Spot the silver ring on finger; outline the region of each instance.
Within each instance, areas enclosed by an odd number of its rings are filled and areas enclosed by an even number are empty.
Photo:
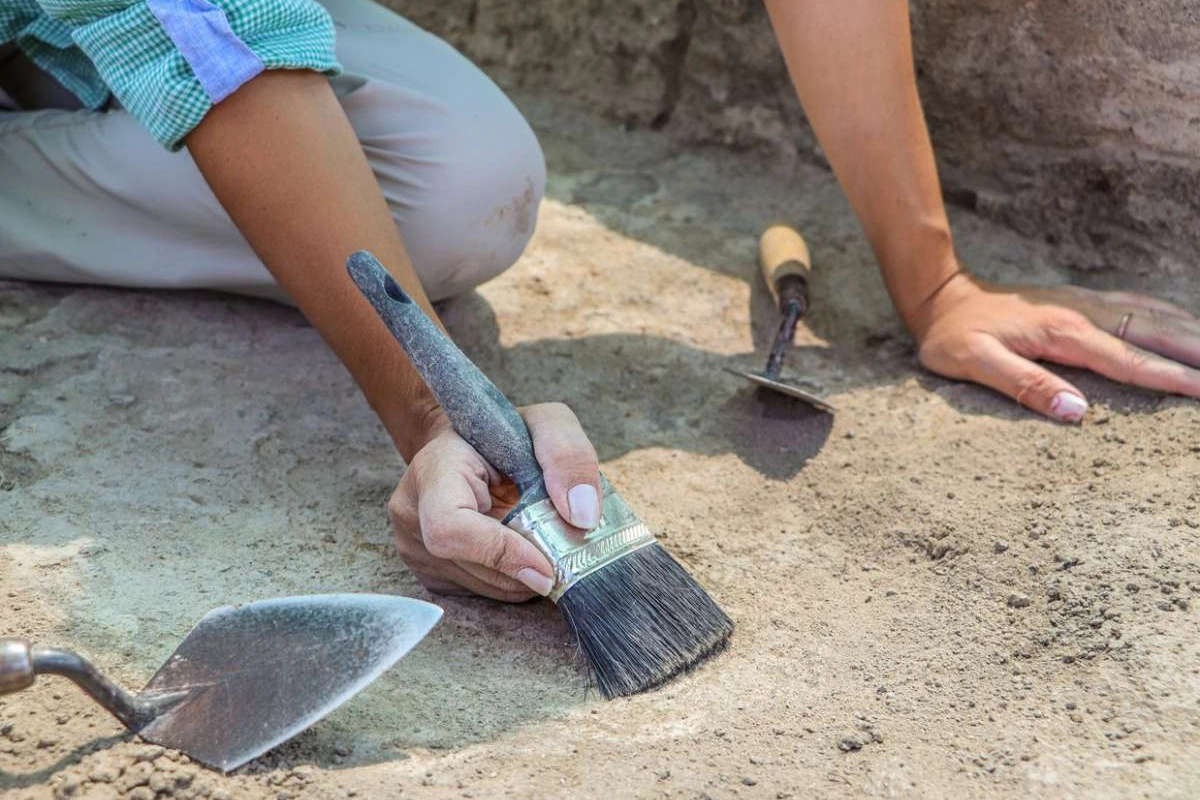
[[[1125,341],[1127,331],[1131,320],[1133,316],[1133,312],[1126,312],[1122,317],[1115,333],[1116,337]]]

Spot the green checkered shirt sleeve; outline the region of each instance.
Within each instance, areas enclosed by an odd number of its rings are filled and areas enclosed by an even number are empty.
[[[308,69],[334,75],[340,70],[334,51],[334,28],[326,11],[314,0],[141,0],[135,3],[110,0],[38,0],[52,23],[63,27],[125,109],[138,118],[165,147],[176,150],[213,105],[263,69]]]

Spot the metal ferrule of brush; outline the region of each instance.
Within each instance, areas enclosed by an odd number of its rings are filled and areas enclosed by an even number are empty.
[[[558,514],[550,500],[542,500],[521,510],[506,524],[536,546],[551,562],[555,571],[555,585],[548,598],[556,602],[578,581],[629,554],[656,541],[646,524],[632,511],[607,480],[602,477],[601,523],[594,529],[586,532],[569,524]]]

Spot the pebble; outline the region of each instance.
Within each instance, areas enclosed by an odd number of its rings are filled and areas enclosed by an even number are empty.
[[[115,392],[109,395],[109,401],[110,405],[120,408],[126,408],[134,405],[137,401],[137,397],[131,393],[125,392]]]
[[[172,775],[161,771],[157,771],[150,776],[148,783],[149,788],[155,793],[162,792],[169,792],[173,790],[175,786],[175,782]]]
[[[54,791],[55,797],[66,797],[74,794],[78,789],[81,783],[80,779],[76,776],[68,774],[59,782]]]
[[[290,770],[290,776],[301,782],[307,783],[314,777],[315,771],[313,767],[308,765],[300,765]]]
[[[857,734],[850,734],[840,739],[837,744],[838,748],[844,752],[852,752],[861,750],[865,743],[861,737]]]
[[[143,745],[133,751],[132,755],[137,762],[152,761],[162,756],[166,752],[165,748],[158,745]]]
[[[125,770],[116,783],[117,787],[123,791],[127,792],[136,787],[146,785],[154,771],[153,765],[147,762],[143,761],[134,764]]]
[[[751,777],[747,776],[742,778],[742,784],[748,786],[753,786],[757,784],[757,781]]]
[[[93,782],[102,783],[112,783],[116,781],[120,775],[120,770],[113,764],[102,761],[92,767],[88,773],[88,779]]]
[[[1029,596],[1021,593],[1013,593],[1008,596],[1006,603],[1011,608],[1024,608],[1031,605],[1031,600]]]

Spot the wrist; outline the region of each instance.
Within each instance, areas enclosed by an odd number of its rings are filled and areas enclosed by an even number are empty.
[[[911,334],[920,346],[936,322],[951,309],[965,301],[971,296],[981,291],[982,287],[964,270],[960,268],[946,279],[921,304],[910,310],[904,321]]]
[[[422,404],[416,411],[410,409],[404,416],[403,422],[395,425],[384,423],[388,430],[398,451],[406,462],[410,462],[417,452],[439,435],[452,427],[443,410],[430,398],[429,403]]]
[[[905,235],[892,237],[882,246],[875,249],[890,297],[897,312],[910,332],[919,338],[934,300],[955,284],[969,282],[958,279],[966,276],[965,270],[957,258],[948,224],[944,220],[916,226]]]

